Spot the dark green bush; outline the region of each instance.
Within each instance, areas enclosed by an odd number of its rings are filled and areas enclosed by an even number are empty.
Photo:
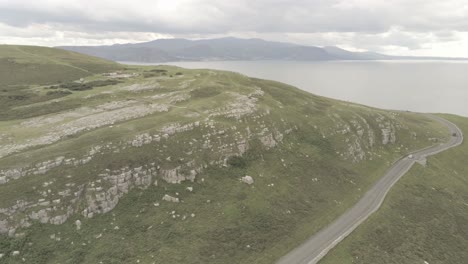
[[[64,96],[72,94],[72,92],[68,91],[59,90],[57,91],[49,91],[45,94],[48,96]]]
[[[227,163],[231,166],[239,168],[243,168],[246,167],[247,164],[244,158],[240,156],[231,156],[227,161]]]
[[[68,83],[62,84],[58,87],[61,88],[66,89],[74,91],[79,91],[90,90],[94,88],[92,87],[99,87],[111,85],[115,85],[119,83],[121,83],[121,81],[109,79],[107,80],[101,80],[93,81],[85,83],[70,82]],[[52,88],[52,87],[53,86],[49,87]]]
[[[150,70],[150,72],[161,73],[166,73],[167,71],[168,70],[160,69],[154,69]]]

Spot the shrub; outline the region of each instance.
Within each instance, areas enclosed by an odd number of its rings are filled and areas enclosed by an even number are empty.
[[[154,73],[150,72],[145,72],[144,74],[143,72],[143,77],[146,78],[157,77],[158,75]]]
[[[227,161],[227,163],[231,166],[238,168],[243,168],[247,166],[246,162],[244,158],[240,156],[231,156]]]
[[[85,84],[87,84],[93,87],[101,87],[105,86],[114,85],[121,83],[122,81],[115,80],[111,79],[107,79],[109,80],[102,80],[92,81]]]
[[[109,79],[107,80],[101,80],[93,81],[85,83],[70,82],[68,83],[62,84],[58,87],[61,88],[66,89],[74,91],[79,91],[90,90],[94,88],[92,87],[100,87],[104,86],[115,85],[119,83],[121,83],[121,81]],[[53,88],[52,86],[49,88]]]
[[[91,90],[92,88],[93,87],[87,84],[77,83],[72,82],[70,83],[61,84],[59,87],[64,89],[68,89],[74,91],[78,91]]]
[[[161,73],[166,73],[167,71],[168,70],[160,69],[154,69],[150,70],[150,72]]]
[[[57,91],[49,91],[45,94],[48,96],[64,96],[72,94],[72,92],[68,91],[59,90]]]

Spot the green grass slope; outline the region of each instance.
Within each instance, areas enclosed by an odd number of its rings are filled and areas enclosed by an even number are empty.
[[[94,74],[118,69],[120,66],[113,62],[90,56],[54,48],[31,46],[7,45],[0,45],[0,86],[12,85],[48,84],[73,80]]]
[[[42,91],[35,89],[29,89],[33,86],[70,82],[84,77],[100,73],[114,71],[123,67],[119,64],[102,59],[59,49],[31,46],[5,45],[0,45],[0,120],[5,120],[30,117],[39,115],[44,113],[44,109],[35,112],[31,111],[27,111],[15,110],[15,107],[57,99],[68,94],[67,92],[59,91]],[[70,107],[63,105],[57,105],[55,109],[64,109]]]
[[[412,264],[416,263],[445,264],[467,263],[468,257],[468,168],[465,161],[468,154],[468,145],[465,141],[461,146],[439,154],[428,159],[428,167],[416,166],[395,185],[389,194],[381,209],[370,218],[332,251],[326,257],[321,263],[327,264],[344,263],[353,263]],[[443,116],[458,125],[466,134],[468,130],[468,118],[449,116]]]
[[[252,78],[234,73],[206,70],[189,70],[173,67],[130,67],[111,75],[98,74],[86,77],[81,83],[54,84],[50,86],[32,85],[24,89],[38,94],[61,93],[62,97],[10,107],[9,115],[0,121],[0,257],[0,262],[14,263],[272,263],[349,208],[395,160],[411,151],[435,144],[448,137],[446,129],[436,122],[414,113],[382,110],[316,96],[284,84]],[[253,178],[253,185],[241,180],[246,174]]]

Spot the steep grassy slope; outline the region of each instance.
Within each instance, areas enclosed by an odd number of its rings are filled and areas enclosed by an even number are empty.
[[[123,68],[121,65],[101,59],[63,50],[43,47],[29,46],[5,45],[0,45],[0,120],[7,120],[37,116],[50,111],[64,110],[74,106],[59,104],[50,105],[47,110],[43,108],[29,109],[25,110],[17,107],[53,100],[68,95],[68,91],[57,91],[37,89],[31,89],[31,86],[69,82],[84,77],[100,73],[117,70]]]
[[[102,59],[64,50],[44,47],[30,46],[6,45],[0,45],[0,86],[12,85],[47,84],[74,80],[79,78],[120,68],[118,64]]]
[[[333,250],[321,263],[380,263],[385,264],[389,263],[408,264],[419,263],[442,264],[452,264],[465,263],[468,259],[468,195],[468,167],[465,160],[468,155],[468,145],[465,141],[461,146],[430,158],[427,167],[419,166],[413,168],[391,191],[383,206],[380,210]],[[468,119],[454,116],[443,116],[459,126],[466,133],[468,129]]]
[[[87,76],[83,82],[48,87],[33,85],[27,89],[38,93],[59,92],[65,94],[60,98],[16,106],[8,119],[0,122],[0,253],[5,263],[61,263],[271,263],[328,223],[354,203],[392,162],[409,151],[435,144],[448,136],[444,127],[418,114],[381,110],[315,96],[284,84],[251,78],[239,74],[206,70],[188,70],[172,67],[129,67],[117,74]],[[253,177],[253,185],[240,180],[247,175]],[[33,117],[23,115],[28,111],[39,113]]]

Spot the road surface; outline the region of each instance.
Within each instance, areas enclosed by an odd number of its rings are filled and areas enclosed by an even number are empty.
[[[393,185],[412,167],[415,162],[421,161],[425,161],[426,157],[433,155],[459,145],[463,142],[463,133],[456,125],[440,117],[432,115],[426,115],[448,127],[451,137],[448,142],[427,148],[414,152],[407,156],[402,158],[390,167],[385,174],[356,204],[337,219],[331,224],[314,235],[301,245],[280,259],[276,264],[315,264],[326,255],[328,251],[334,247],[347,236],[373,213],[380,207],[386,195]],[[453,136],[455,132],[456,136]]]

